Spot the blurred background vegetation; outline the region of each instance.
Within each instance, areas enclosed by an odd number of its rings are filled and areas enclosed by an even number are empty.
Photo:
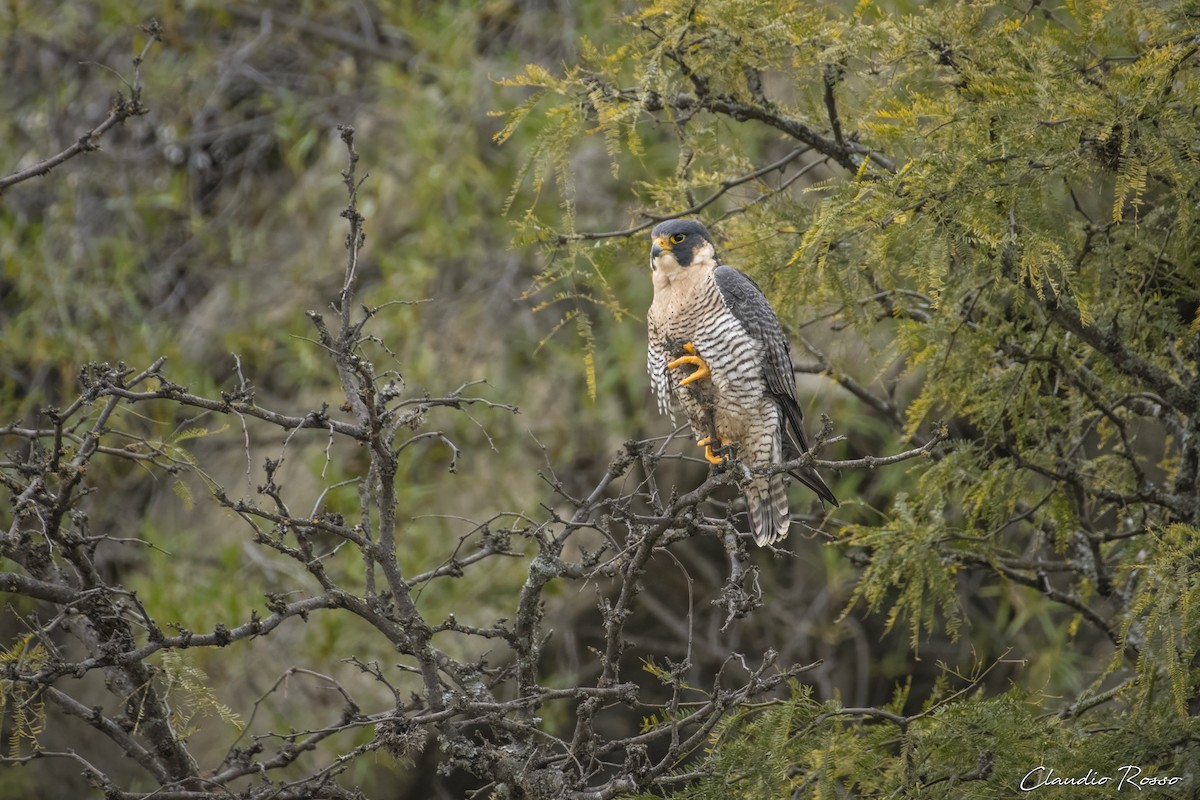
[[[366,178],[359,196],[368,231],[359,296],[368,305],[388,304],[372,331],[410,393],[439,395],[475,379],[489,398],[521,407],[521,415],[445,420],[465,452],[454,475],[445,474],[450,452],[436,441],[411,455],[401,479],[401,515],[421,522],[403,545],[414,567],[439,563],[458,536],[500,509],[531,509],[551,500],[550,482],[575,495],[593,484],[624,441],[667,433],[645,379],[643,312],[650,300],[645,236],[581,239],[577,232],[618,230],[642,222],[635,208],[671,213],[694,204],[725,180],[785,156],[795,146],[775,130],[727,119],[690,127],[679,119],[648,126],[554,78],[582,62],[615,81],[655,86],[639,67],[639,27],[671,9],[593,0],[481,0],[477,2],[48,2],[10,0],[1,7],[0,170],[7,173],[63,149],[105,115],[144,42],[137,26],[153,15],[166,32],[141,69],[147,113],[110,132],[101,148],[0,196],[0,417],[38,421],[41,408],[72,398],[81,364],[119,360],[139,368],[166,354],[173,379],[209,395],[233,385],[240,370],[254,382],[262,403],[313,409],[336,394],[304,310],[325,308],[340,288],[344,233],[339,122],[354,125]],[[1040,590],[973,571],[948,581],[960,605],[948,615],[917,601],[915,628],[889,614],[906,587],[880,584],[848,614],[865,559],[878,543],[847,533],[840,548],[813,528],[792,534],[793,557],[754,554],[764,606],[728,628],[714,607],[728,564],[719,543],[697,539],[673,551],[687,570],[663,575],[641,600],[647,616],[630,625],[631,658],[692,657],[697,686],[731,653],[777,648],[783,663],[825,662],[807,677],[816,700],[913,710],[976,679],[995,692],[1019,685],[1034,706],[1102,685],[1115,647]],[[810,428],[826,413],[843,440],[823,451],[826,459],[892,452],[925,431],[934,414],[908,409],[923,379],[896,344],[904,328],[845,300],[905,282],[872,287],[852,257],[913,260],[930,242],[904,231],[861,250],[800,237],[842,213],[867,226],[876,211],[837,164],[814,157],[791,189],[757,206],[760,184],[742,186],[705,212],[728,262],[750,265],[791,331]],[[113,551],[110,567],[164,620],[195,631],[247,617],[264,593],[294,585],[204,498],[202,482],[169,485],[133,468],[98,477],[107,488],[90,501],[94,524],[146,540],[153,548]],[[381,690],[340,659],[387,659],[378,642],[341,617],[316,615],[261,644],[184,654],[214,693],[197,725],[193,743],[220,753],[238,734],[217,703],[243,715],[291,665],[326,672],[368,693]],[[837,523],[850,531],[903,517],[892,500],[917,491],[922,465],[830,475],[835,494],[850,500]],[[594,679],[587,643],[597,637],[593,595],[569,588],[550,612],[556,634],[546,671],[567,681]],[[432,751],[410,762],[360,761],[350,775],[370,796],[459,797],[465,786],[434,772]],[[427,614],[483,623],[499,614],[526,572],[515,560],[510,571],[420,597]],[[83,791],[82,783],[44,763],[0,772],[0,796],[49,799]],[[207,472],[228,477],[249,473],[241,431],[212,429],[187,444]],[[731,29],[780,14],[849,19],[856,3],[723,3]],[[326,687],[295,679],[297,689],[256,712],[255,730],[302,725],[295,707],[337,708]],[[774,65],[767,92],[818,113],[823,101],[819,74],[800,61]],[[329,486],[353,452],[327,460],[318,436],[289,454],[292,488]],[[40,741],[104,758],[106,746],[53,716]],[[935,129],[937,116],[919,113],[866,131],[904,155],[905,124]],[[824,41],[812,52],[853,54],[896,42],[854,38],[848,21],[843,42]],[[895,419],[863,408],[850,384],[891,399]],[[1112,186],[1082,205],[1099,219],[1112,209]],[[7,645],[22,633],[17,615],[4,614],[0,629]],[[504,114],[528,101],[529,116],[508,128]],[[758,269],[757,264],[816,264],[821,270]],[[680,487],[700,482],[704,469],[677,472]],[[956,245],[939,239],[932,252],[953,261]],[[963,406],[929,400],[924,411],[966,411]],[[1045,190],[1069,213],[1069,193],[1056,186]],[[921,3],[895,2],[885,14],[913,13]],[[692,630],[681,597],[693,594],[696,613]],[[566,102],[546,105],[536,91],[561,92]],[[167,436],[180,418],[149,419]],[[912,215],[911,201],[896,202],[889,211]],[[910,526],[932,531],[919,508]],[[909,178],[934,181],[922,162]],[[912,84],[913,105],[930,87]],[[965,481],[946,467],[946,486]],[[948,635],[947,616],[967,635]],[[598,108],[606,136],[592,128]],[[1041,233],[1063,224],[1047,216]]]

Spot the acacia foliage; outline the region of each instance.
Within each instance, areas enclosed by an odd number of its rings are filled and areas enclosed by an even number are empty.
[[[733,261],[759,279],[786,318],[799,325],[801,370],[821,373],[845,389],[844,413],[872,414],[900,441],[919,443],[930,419],[949,417],[954,438],[932,465],[886,497],[864,485],[860,505],[826,527],[862,568],[851,600],[907,631],[914,656],[931,641],[977,636],[981,652],[1004,653],[1004,641],[1035,615],[1044,627],[1044,648],[1018,654],[1027,667],[972,694],[936,684],[918,696],[906,690],[889,713],[859,713],[813,701],[799,688],[783,706],[750,712],[713,735],[711,752],[677,796],[1012,796],[1025,772],[1042,763],[1112,770],[1130,762],[1196,786],[1200,575],[1200,264],[1196,262],[1200,159],[1195,136],[1200,106],[1200,18],[1186,2],[931,3],[912,8],[863,0],[852,7],[772,0],[659,0],[630,13],[621,43],[584,47],[581,60],[557,73],[533,65],[510,82],[533,92],[512,114],[511,127],[530,114],[548,123],[527,175],[535,190],[554,182],[566,210],[559,218],[528,212],[521,221],[524,238],[564,252],[543,280],[604,291],[601,251],[671,215],[700,214]],[[605,230],[577,208],[571,158],[595,135],[603,138],[616,180],[634,182],[639,202],[626,227]],[[837,340],[867,343],[870,355],[864,367],[860,349],[828,347],[810,334],[813,319],[833,319]],[[643,152],[674,146],[678,167],[666,175],[641,167]]]

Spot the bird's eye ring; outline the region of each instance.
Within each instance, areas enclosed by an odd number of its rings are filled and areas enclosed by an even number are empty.
[[[681,233],[675,233],[670,238],[670,242],[673,244],[678,244],[683,242],[685,238],[685,235]]]

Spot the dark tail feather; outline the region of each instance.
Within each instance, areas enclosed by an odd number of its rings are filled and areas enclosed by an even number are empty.
[[[794,398],[786,397],[781,399],[780,404],[786,417],[785,432],[783,439],[783,456],[785,461],[791,461],[810,451],[802,427],[802,417],[800,409]],[[839,506],[837,499],[813,467],[804,467],[789,473],[800,482],[811,489],[824,501],[835,507]]]
[[[839,503],[832,492],[812,466],[789,472],[800,482],[811,489],[824,501],[835,507],[839,507]]]

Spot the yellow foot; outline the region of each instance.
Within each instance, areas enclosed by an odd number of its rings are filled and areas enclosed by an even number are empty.
[[[697,442],[697,445],[705,447],[705,452],[704,457],[712,464],[717,465],[723,463],[724,458],[715,454],[712,449],[712,445],[715,440],[711,437],[705,437]],[[718,439],[716,443],[719,448],[722,444]]]
[[[685,364],[689,364],[698,367],[695,371],[680,382],[681,387],[710,376],[711,372],[706,362],[699,356],[695,354],[695,346],[690,342],[683,345],[683,350],[689,354],[682,356],[670,362],[666,365],[668,369],[676,369]]]

